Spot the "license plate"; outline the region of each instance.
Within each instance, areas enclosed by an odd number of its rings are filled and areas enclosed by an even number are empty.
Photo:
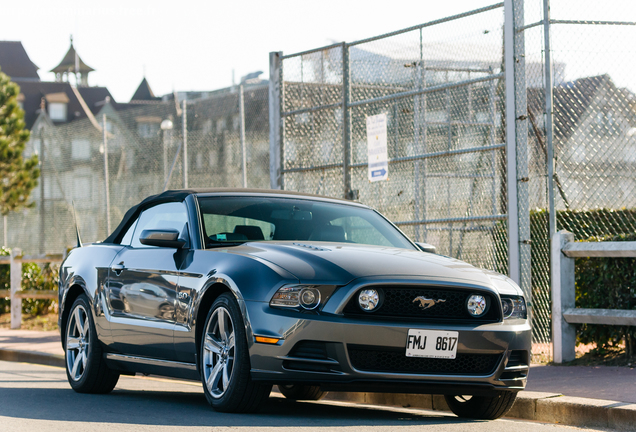
[[[406,348],[406,357],[423,357],[432,358],[455,359],[457,350],[459,332],[449,331],[423,330],[415,329],[410,329],[408,333]]]

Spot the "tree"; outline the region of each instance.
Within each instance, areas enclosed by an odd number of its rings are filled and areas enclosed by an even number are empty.
[[[28,200],[31,192],[37,185],[40,174],[37,154],[25,160],[23,154],[27,142],[30,136],[29,131],[25,129],[24,112],[18,105],[17,98],[20,91],[19,86],[11,81],[9,77],[0,70],[0,213],[5,216],[12,211],[29,206]]]

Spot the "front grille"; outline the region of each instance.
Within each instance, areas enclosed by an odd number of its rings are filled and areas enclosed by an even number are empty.
[[[378,309],[372,312],[366,312],[361,310],[358,304],[358,295],[361,289],[357,291],[344,308],[344,314],[348,316],[389,318],[394,319],[403,319],[427,321],[452,321],[495,322],[499,321],[499,308],[496,297],[491,292],[469,289],[457,289],[425,286],[421,287],[380,286],[375,286],[371,288],[382,291],[383,299]],[[485,315],[478,318],[469,315],[466,309],[467,298],[472,294],[480,294],[486,297],[489,307]],[[421,296],[428,299],[439,300],[446,300],[426,309],[420,307],[420,302],[414,302],[416,298]]]
[[[500,361],[502,355],[496,354],[457,354],[456,359],[445,359],[406,357],[404,349],[392,349],[354,345],[348,345],[348,351],[352,366],[357,370],[373,372],[404,373],[451,375],[472,375],[487,376],[492,374]]]

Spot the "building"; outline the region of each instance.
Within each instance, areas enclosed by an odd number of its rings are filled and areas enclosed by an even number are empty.
[[[554,110],[554,144],[556,183],[556,204],[559,209],[571,208],[584,209],[592,202],[596,206],[608,208],[636,207],[636,198],[633,193],[636,188],[636,95],[626,89],[617,87],[608,74],[581,78],[555,86],[553,90]],[[534,181],[531,185],[531,207],[543,207],[547,201],[545,197],[545,139],[543,135],[544,123],[544,89],[528,88],[528,108],[530,115],[529,142],[531,150],[531,177]]]
[[[20,86],[18,101],[25,113],[25,122],[28,129],[34,129],[35,124],[41,113],[45,113],[52,124],[57,125],[63,124],[77,120],[94,118],[107,98],[113,100],[112,96],[106,87],[88,86],[88,73],[94,70],[83,63],[77,54],[72,43],[67,53],[59,65],[51,70],[56,73],[56,82],[41,81],[37,72],[39,68],[31,61],[21,42],[17,41],[0,41],[0,70],[9,75],[14,82]],[[78,66],[77,73],[69,63],[72,60],[77,60]],[[75,75],[78,85],[74,86],[68,79]]]

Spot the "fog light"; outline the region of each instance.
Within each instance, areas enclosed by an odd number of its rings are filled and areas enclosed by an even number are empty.
[[[320,291],[314,288],[304,288],[300,293],[299,299],[300,301],[300,305],[305,309],[310,310],[316,308],[320,302]]]
[[[359,293],[358,299],[359,305],[362,310],[369,312],[374,310],[378,305],[380,301],[380,295],[378,291],[374,289],[364,289]]]
[[[468,299],[466,306],[468,311],[471,316],[478,317],[484,315],[487,310],[488,306],[487,302],[485,297],[481,295],[473,294]]]

